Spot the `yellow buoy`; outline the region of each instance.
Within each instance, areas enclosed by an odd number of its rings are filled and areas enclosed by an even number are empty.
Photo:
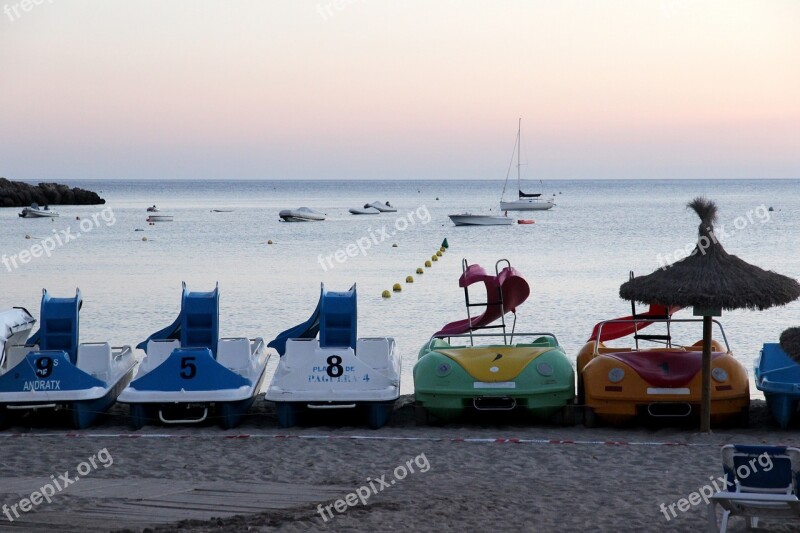
[[[438,261],[438,257],[437,255],[433,255],[431,258],[432,261]]]
[[[424,272],[423,268],[420,267],[416,269],[416,273],[419,274],[423,274]]]
[[[414,282],[414,278],[411,276],[407,276],[406,279],[406,283],[412,283]]]
[[[390,291],[386,290],[385,289],[382,293],[382,298],[390,298],[391,296],[391,295]]]
[[[430,268],[432,265],[431,261],[425,261],[424,266],[428,268]]]
[[[274,244],[272,240],[269,240],[268,239],[267,244],[271,245]]]
[[[143,236],[142,239],[142,241],[148,241],[148,238],[145,236]]]
[[[396,282],[393,286],[392,290],[395,292],[400,292],[402,291],[402,287],[401,284],[397,283]]]
[[[437,256],[441,257],[442,255],[442,251],[440,250],[441,251],[437,251],[436,254]]]
[[[440,248],[440,252],[444,253],[446,250],[446,248],[442,247]]]

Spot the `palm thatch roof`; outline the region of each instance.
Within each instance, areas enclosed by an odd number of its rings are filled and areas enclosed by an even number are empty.
[[[786,354],[796,362],[800,363],[800,327],[792,327],[783,332],[780,337],[780,346]]]
[[[731,309],[763,309],[786,304],[800,297],[800,284],[794,279],[752,265],[737,257],[726,252],[714,233],[714,224],[717,218],[717,207],[714,202],[702,197],[695,199],[686,206],[697,212],[700,219],[698,243],[691,255],[664,268],[645,276],[637,277],[621,285],[619,294],[624,299],[649,304],[655,303],[670,306]]]

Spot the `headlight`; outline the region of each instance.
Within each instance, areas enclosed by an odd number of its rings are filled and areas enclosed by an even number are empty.
[[[727,373],[723,368],[719,367],[715,367],[711,373],[712,377],[715,381],[722,382],[727,381],[729,377]]]
[[[548,377],[553,375],[553,367],[549,363],[543,362],[539,362],[536,366],[537,371],[544,377]]]
[[[611,369],[608,374],[608,380],[613,383],[619,383],[624,377],[625,373],[623,369],[617,367]]]
[[[451,371],[451,366],[448,362],[443,362],[436,366],[436,372],[437,376],[442,377],[448,376]]]

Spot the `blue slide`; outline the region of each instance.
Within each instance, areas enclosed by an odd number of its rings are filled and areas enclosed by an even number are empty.
[[[148,340],[167,340],[172,339],[179,340],[182,348],[208,348],[215,359],[219,335],[219,295],[218,284],[212,292],[190,292],[183,283],[181,311],[177,319],[169,326],[151,335],[145,340],[138,344],[137,348],[146,350]]]
[[[355,283],[347,292],[340,292],[326,291],[322,283],[318,303],[310,318],[306,321],[282,332],[267,345],[275,349],[281,356],[285,354],[287,340],[295,338],[313,339],[320,333],[320,347],[350,347],[355,350],[357,335],[357,300]]]
[[[38,344],[40,351],[49,350],[64,351],[72,363],[76,365],[79,337],[79,311],[82,306],[82,299],[80,291],[76,289],[76,296],[72,298],[52,298],[45,289],[42,297],[40,315],[41,321],[39,330],[27,341],[27,345]]]

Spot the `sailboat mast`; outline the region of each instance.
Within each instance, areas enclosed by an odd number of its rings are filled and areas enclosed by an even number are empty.
[[[520,165],[521,135],[521,118],[520,116],[518,126],[518,136],[517,140],[518,156],[518,163],[517,167],[518,179],[518,197],[521,190],[520,169]]]

